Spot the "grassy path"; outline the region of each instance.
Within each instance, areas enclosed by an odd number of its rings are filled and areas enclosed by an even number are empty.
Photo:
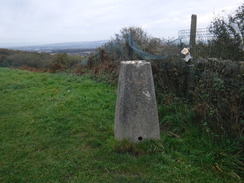
[[[230,172],[224,173],[215,168],[206,166],[196,161],[196,152],[191,159],[191,154],[168,150],[167,147],[184,145],[181,140],[166,140],[173,137],[163,136],[161,141],[147,142],[137,146],[124,142],[116,142],[113,137],[113,128],[116,93],[115,88],[102,83],[98,83],[86,76],[73,76],[62,74],[32,73],[27,71],[13,70],[5,68],[0,68],[0,182],[18,183],[69,182],[112,182],[116,183],[131,182],[145,183],[170,182],[220,182],[240,182],[239,178]],[[207,154],[203,154],[206,162]],[[201,151],[198,155],[205,152]]]

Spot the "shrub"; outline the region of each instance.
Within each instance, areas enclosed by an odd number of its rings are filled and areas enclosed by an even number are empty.
[[[244,60],[244,41],[243,43],[244,35],[244,19],[243,21],[244,13],[244,4],[243,4],[236,10],[234,15],[229,15],[227,19],[223,17],[216,17],[210,26],[210,32],[213,33],[216,38],[211,41],[210,42],[211,52],[211,56],[214,57],[225,59],[238,60]]]
[[[18,51],[3,49],[1,49],[0,52],[0,66],[4,66],[8,67],[12,66],[13,67],[21,67],[21,66],[37,68],[38,69],[49,68],[51,63],[51,56],[50,54],[42,53],[26,52],[22,51]]]

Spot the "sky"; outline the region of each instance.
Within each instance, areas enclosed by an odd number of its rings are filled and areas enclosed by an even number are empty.
[[[242,4],[242,0],[0,0],[0,47],[4,47],[41,44],[71,42],[109,40],[123,28],[133,26],[140,27],[153,37],[169,39],[170,38],[177,38],[178,30],[190,29],[191,14],[197,14],[197,28],[204,28],[208,26],[214,17],[218,16],[231,14]]]

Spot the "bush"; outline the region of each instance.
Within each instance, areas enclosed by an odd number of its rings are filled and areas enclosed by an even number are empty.
[[[19,67],[23,66],[27,67],[31,67],[39,69],[49,68],[51,63],[51,56],[50,54],[42,53],[37,53],[20,51],[16,51],[4,49],[1,49],[0,52],[0,66],[11,67]]]
[[[193,110],[195,113],[197,119],[206,127],[217,135],[222,135],[237,138],[241,137],[243,134],[243,125],[242,120],[244,112],[243,97],[244,94],[243,89],[243,82],[240,70],[240,66],[238,62],[229,61],[213,60],[208,60],[207,62],[203,63],[197,65],[195,72],[195,85],[194,89],[192,93],[193,97]]]
[[[239,60],[244,60],[244,41],[243,43],[244,35],[244,19],[243,21],[244,13],[244,4],[243,4],[236,10],[234,15],[229,15],[227,19],[223,17],[216,17],[210,26],[210,32],[214,34],[215,38],[211,41],[210,42],[211,54],[210,56],[224,59]]]
[[[23,51],[17,51],[4,49],[0,49],[0,66],[5,67],[13,67],[30,68],[28,69],[34,68],[34,70],[39,70],[37,69],[44,70],[42,69],[49,70],[52,72],[55,72],[59,70],[63,70],[74,67],[78,64],[80,64],[83,58],[82,56],[76,56],[60,53],[53,55],[46,53],[27,52]]]

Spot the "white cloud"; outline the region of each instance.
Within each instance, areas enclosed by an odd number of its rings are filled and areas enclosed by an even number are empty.
[[[109,39],[123,27],[134,26],[140,26],[146,29],[149,34],[156,37],[176,37],[178,30],[190,28],[190,20],[191,14],[198,14],[198,27],[206,27],[211,21],[213,16],[225,9],[227,12],[235,10],[242,2],[239,0],[203,0],[195,1],[191,0],[185,1],[181,0],[175,1],[147,0],[69,0],[1,0],[0,13],[0,47],[2,42],[50,42],[83,41]]]

